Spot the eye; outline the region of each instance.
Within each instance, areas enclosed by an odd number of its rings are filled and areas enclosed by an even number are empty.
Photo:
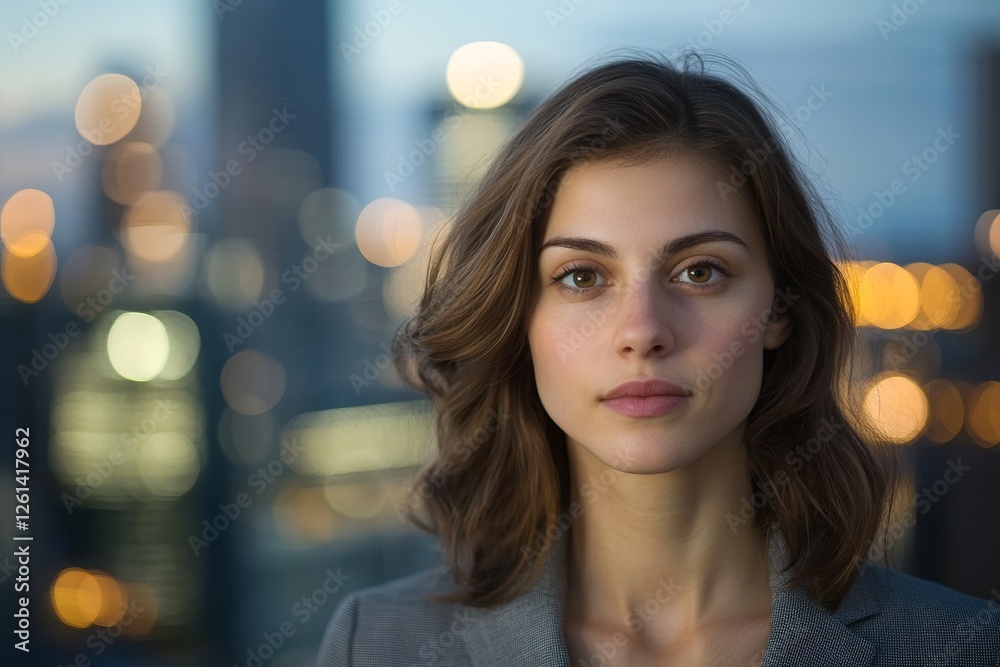
[[[689,280],[676,280],[680,282],[690,284],[693,288],[708,291],[721,288],[731,274],[727,267],[716,261],[708,259],[702,259],[689,265],[680,271],[679,276],[686,276]],[[603,278],[601,271],[595,266],[580,263],[568,266],[552,278],[559,290],[571,294],[581,294],[598,287],[607,286],[607,281],[603,284],[597,284],[598,278]],[[719,276],[712,281],[713,271]],[[562,282],[568,278],[572,278],[572,282]]]
[[[600,287],[605,285],[595,284],[598,277],[602,276],[599,270],[595,267],[585,264],[575,264],[567,267],[553,278],[560,290],[572,293],[580,293],[595,287]],[[572,285],[562,281],[567,278],[573,278]]]
[[[712,260],[704,259],[691,264],[681,270],[679,277],[688,276],[689,281],[679,280],[679,282],[686,282],[700,289],[715,289],[721,286],[731,274],[725,266],[718,262]],[[722,277],[715,280],[711,280],[713,270]]]

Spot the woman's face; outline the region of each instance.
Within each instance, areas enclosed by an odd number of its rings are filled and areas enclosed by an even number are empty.
[[[528,336],[538,393],[549,416],[567,434],[570,445],[581,446],[610,467],[636,473],[666,472],[687,465],[723,440],[738,442],[760,390],[764,349],[780,346],[790,333],[788,316],[770,312],[775,295],[764,242],[753,213],[738,194],[717,185],[726,181],[692,156],[674,156],[627,167],[608,160],[573,166],[563,176],[545,224],[528,324]],[[683,397],[603,400],[610,391],[628,380],[658,379],[678,385],[689,394]]]

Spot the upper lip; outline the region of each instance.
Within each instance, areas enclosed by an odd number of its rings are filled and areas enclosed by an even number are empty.
[[[641,397],[663,395],[687,396],[691,393],[679,385],[659,379],[628,380],[611,390],[602,398],[605,400],[629,396]]]

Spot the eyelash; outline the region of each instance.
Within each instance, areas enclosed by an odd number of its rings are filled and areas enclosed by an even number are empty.
[[[683,268],[680,273],[689,270],[690,268],[707,266],[716,269],[723,277],[709,284],[686,283],[701,291],[710,292],[721,288],[732,274],[724,265],[717,261],[708,259],[704,259],[692,263]],[[561,291],[568,294],[579,295],[596,287],[580,288],[570,287],[560,282],[567,276],[577,272],[591,272],[599,275],[603,275],[597,268],[586,263],[575,263],[562,270],[558,275],[553,277],[554,284]]]

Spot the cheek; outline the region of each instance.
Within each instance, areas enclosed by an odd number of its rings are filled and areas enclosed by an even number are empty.
[[[570,309],[549,308],[551,309],[541,309],[533,319],[529,321],[528,336],[533,355],[537,360],[540,356],[546,364],[560,364],[571,362],[577,355],[593,348],[596,329],[581,314]]]
[[[535,369],[536,377],[540,385],[553,377],[559,367],[564,364],[567,356],[566,351],[571,339],[565,333],[567,327],[557,319],[550,316],[536,317],[529,325],[528,338],[530,350]]]
[[[580,389],[593,381],[593,370],[598,347],[595,342],[596,333],[589,328],[581,326],[581,319],[568,313],[547,312],[541,316],[530,320],[527,334],[537,390],[544,406],[551,413],[558,413],[576,403],[580,396]]]
[[[715,391],[733,395],[759,390],[762,367],[763,333],[760,328],[761,324],[752,312],[744,311],[722,319],[716,317],[710,329],[711,334],[704,337],[700,344],[700,367],[697,372],[700,383],[709,380]]]

